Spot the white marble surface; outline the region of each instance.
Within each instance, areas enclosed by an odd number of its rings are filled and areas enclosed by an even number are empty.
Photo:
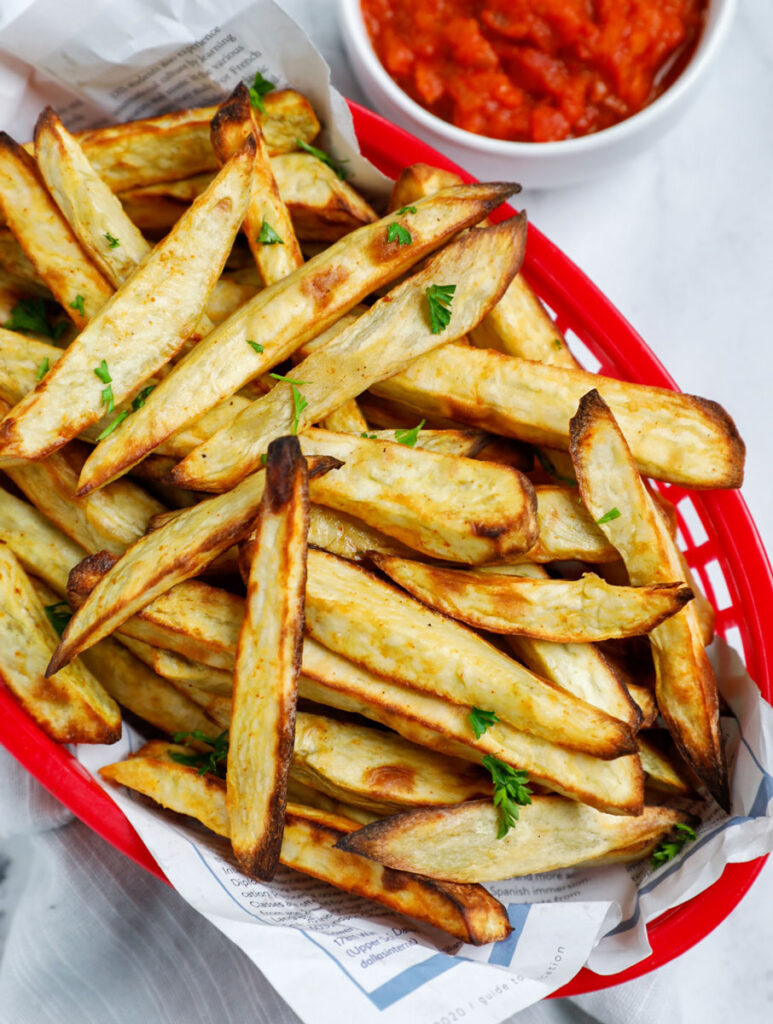
[[[626,315],[684,389],[720,401],[734,417],[748,447],[747,477],[743,491],[768,549],[773,552],[773,488],[771,484],[771,393],[773,386],[772,294],[773,178],[773,3],[769,0],[742,0],[735,24],[703,90],[678,126],[650,151],[598,181],[560,190],[524,192],[521,202],[533,222],[577,262]],[[714,933],[659,974],[671,997],[672,1012],[662,1020],[724,1024],[730,1015],[746,1024],[773,1020],[773,861],[768,863],[749,894]],[[281,0],[282,5],[303,25],[331,64],[334,84],[347,96],[363,100],[342,52],[332,0]]]

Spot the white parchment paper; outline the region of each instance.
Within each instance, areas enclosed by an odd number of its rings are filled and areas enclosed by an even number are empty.
[[[725,720],[733,777],[732,815],[702,804],[699,837],[674,861],[651,873],[649,866],[572,869],[490,885],[491,891],[506,904],[513,930],[507,941],[480,948],[464,945],[309,878],[285,870],[270,886],[241,876],[224,841],[155,808],[139,796],[111,787],[110,791],[179,893],[243,949],[293,1008],[308,1024],[337,1024],[343,1018],[363,1024],[452,1024],[495,1024],[567,983],[586,963],[600,974],[616,973],[649,955],[645,923],[712,885],[727,863],[750,860],[773,850],[773,711],[760,697],[737,655],[719,639],[710,650],[723,694],[736,717]],[[355,184],[371,193],[384,192],[385,180],[359,154],[346,104],[330,86],[329,69],[300,28],[270,0],[67,0],[4,0],[0,12],[0,126],[22,141],[30,137],[41,106],[52,102],[72,129],[214,102],[259,70],[279,86],[291,85],[309,96],[324,126],[322,145],[337,158],[346,159]],[[107,747],[79,747],[77,757],[91,772],[136,750],[142,738],[128,726],[120,743]]]

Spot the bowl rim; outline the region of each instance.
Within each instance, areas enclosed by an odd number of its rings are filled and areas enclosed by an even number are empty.
[[[575,138],[550,142],[520,142],[497,139],[467,131],[439,118],[410,97],[391,77],[375,52],[365,25],[360,0],[339,0],[338,8],[345,41],[355,49],[365,65],[370,76],[404,114],[422,127],[458,146],[490,155],[515,158],[550,159],[564,154],[568,157],[601,150],[646,131],[688,95],[713,58],[729,30],[737,5],[737,0],[707,0],[707,19],[717,12],[706,24],[693,57],[672,85],[654,101],[632,116],[598,132]]]

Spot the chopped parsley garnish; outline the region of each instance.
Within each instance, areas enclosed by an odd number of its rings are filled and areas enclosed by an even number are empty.
[[[267,245],[284,244],[282,239],[269,224],[265,218],[264,218],[262,222],[260,231],[257,238],[257,242]]]
[[[431,285],[425,291],[429,309],[431,333],[438,334],[447,328],[451,317],[450,309],[456,287],[455,285]]]
[[[66,322],[61,322],[52,326],[47,319],[45,302],[41,299],[22,299],[12,308],[10,318],[3,324],[4,328],[24,333],[35,333],[57,340],[67,328]]]
[[[105,360],[103,359],[98,367],[93,370],[98,379],[108,385],[101,391],[101,398],[106,407],[106,413],[109,414],[114,410],[114,397],[111,385],[112,379]]]
[[[36,378],[38,382],[43,378],[50,368],[50,361],[49,357],[44,357],[39,366],[37,371]]]
[[[418,439],[418,435],[427,420],[423,419],[413,428],[403,428],[395,430],[395,439],[397,443],[411,448],[415,447]]]
[[[131,410],[135,412],[144,406],[148,397],[155,388],[155,385],[148,385],[139,392],[132,401],[131,406]]]
[[[557,338],[557,337],[553,339],[553,347],[557,349],[558,350],[562,349],[563,345],[561,339]]]
[[[181,764],[196,767],[199,775],[209,772],[223,778],[225,774],[229,743],[227,729],[215,737],[207,735],[199,730],[194,730],[190,732],[182,732],[174,733],[172,737],[175,743],[184,743],[190,738],[207,744],[212,748],[209,752],[185,754],[178,752],[170,752],[169,756],[175,761]]]
[[[329,166],[341,180],[346,180],[348,176],[347,172],[342,165],[348,161],[346,160],[338,161],[332,158],[322,150],[298,138],[296,142],[299,148],[309,153]]]
[[[113,433],[122,422],[133,412],[137,411],[144,406],[148,397],[155,388],[155,385],[149,385],[142,389],[131,402],[131,409],[123,409],[115,418],[97,437],[97,441],[101,441]]]
[[[264,467],[267,463],[267,455],[266,453],[262,453],[260,459],[261,463]]]
[[[494,786],[493,802],[499,813],[499,827],[497,838],[502,839],[515,824],[519,817],[518,806],[531,804],[531,791],[528,786],[529,777],[527,772],[514,769],[492,755],[487,755],[482,758],[482,765],[490,772]]]
[[[409,231],[394,221],[388,225],[387,236],[388,242],[396,242],[400,245],[410,245],[412,242],[412,237]]]
[[[303,386],[308,382],[299,381],[277,373],[271,373],[270,376],[278,381],[291,384],[292,395],[294,404],[294,417],[292,431],[294,435],[298,432],[299,421],[301,413],[308,407],[308,402],[300,392],[299,387]]]
[[[468,716],[471,725],[476,739],[480,739],[488,729],[499,721],[497,714],[493,711],[485,710],[473,706],[472,710]]]
[[[266,113],[263,101],[263,96],[270,92],[275,90],[276,86],[264,77],[260,72],[256,72],[252,86],[249,87],[249,95],[251,104],[262,113]]]
[[[262,354],[264,350],[262,344],[258,343],[253,340],[247,339],[246,343],[258,354]]]
[[[121,245],[119,239],[113,236],[107,231],[104,235],[110,249],[113,249]]]
[[[652,857],[652,868],[657,868],[673,859],[681,852],[686,843],[696,840],[697,836],[693,828],[688,825],[681,823],[675,826],[675,830],[678,834],[671,839],[662,841],[654,851]]]
[[[364,439],[378,439],[378,433],[371,433],[367,432],[361,432],[360,437]]]
[[[621,513],[617,507],[612,507],[598,519],[596,521],[598,525],[603,525],[613,521],[621,517]]]
[[[81,316],[85,315],[84,302],[84,295],[78,294],[75,299],[71,304],[70,302],[70,308],[76,310]]]
[[[404,215],[408,213],[416,214],[417,210],[415,206],[406,206],[396,211],[396,216],[400,216]]]
[[[73,614],[70,609],[69,604],[65,601],[61,601],[50,605],[44,606],[44,610],[49,620],[59,636],[61,637]]]
[[[573,487],[577,486],[576,480],[572,478],[563,475],[559,473],[553,462],[543,450],[536,449],[535,454],[538,461],[546,473],[552,476],[556,479]]]

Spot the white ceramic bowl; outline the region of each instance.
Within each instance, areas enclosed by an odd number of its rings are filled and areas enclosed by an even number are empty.
[[[518,180],[524,187],[537,188],[562,186],[598,176],[614,168],[616,164],[649,146],[676,122],[698,91],[698,87],[729,28],[737,0],[710,0],[705,28],[692,59],[679,77],[657,100],[640,112],[618,124],[591,135],[557,142],[533,143],[503,141],[467,132],[435,116],[413,100],[394,82],[377,57],[366,31],[359,0],[339,0],[340,23],[345,46],[357,79],[373,107],[384,117],[421,138],[482,180]]]

